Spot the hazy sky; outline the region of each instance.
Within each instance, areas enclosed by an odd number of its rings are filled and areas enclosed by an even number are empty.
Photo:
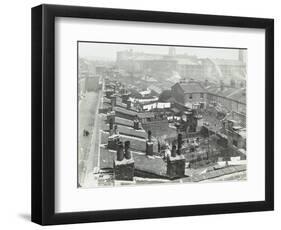
[[[164,54],[168,54],[169,46],[162,46],[140,45],[114,44],[98,43],[93,43],[79,42],[79,57],[82,57],[95,60],[97,59],[108,60],[116,60],[116,52],[126,50],[133,49],[133,51],[148,53]],[[234,59],[238,59],[238,49],[209,48],[193,47],[176,47],[176,53],[181,54],[186,53],[190,55],[195,55],[200,58],[215,58]]]

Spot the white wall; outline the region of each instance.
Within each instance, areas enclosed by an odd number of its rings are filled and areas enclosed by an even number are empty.
[[[38,229],[39,227],[29,221],[30,211],[30,188],[31,184],[30,177],[30,126],[31,122],[30,113],[31,106],[30,101],[30,16],[30,8],[41,3],[41,1],[32,0],[26,1],[1,1],[1,37],[0,59],[1,69],[0,93],[1,97],[0,130],[1,139],[0,144],[1,153],[0,168],[1,185],[0,196],[0,229]],[[254,1],[237,0],[233,1],[217,0],[207,1],[198,0],[194,1],[182,0],[165,1],[139,0],[135,1],[125,0],[120,1],[112,0],[97,0],[93,1],[79,0],[57,0],[55,1],[46,1],[44,3],[79,5],[119,8],[124,8],[171,11],[198,13],[275,18],[275,63],[279,62],[280,58],[280,17],[280,7],[277,1],[270,0]],[[281,212],[281,170],[276,162],[275,178],[275,201],[276,211],[272,212],[249,213],[198,217],[186,217],[165,219],[145,220],[120,222],[116,226],[116,222],[67,226],[68,229],[110,229],[114,228],[131,229],[144,229],[148,228],[171,229],[177,226],[183,229],[231,229],[248,228],[269,229],[280,224]],[[281,139],[281,120],[275,119],[275,138],[276,142],[275,155],[275,161],[280,163]],[[277,92],[281,83],[281,79],[276,77],[275,86],[275,117],[281,117],[281,103],[279,102],[281,91]],[[280,75],[280,67],[276,64],[275,76]],[[66,226],[57,226],[56,229],[62,229]]]

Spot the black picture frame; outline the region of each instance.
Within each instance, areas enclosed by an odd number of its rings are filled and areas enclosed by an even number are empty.
[[[193,14],[119,9],[53,5],[41,5],[32,8],[32,210],[32,221],[42,225],[64,224],[92,222],[124,220],[150,218],[155,218],[217,214],[274,210],[274,204],[274,20],[270,19]],[[63,213],[55,213],[55,45],[55,17],[62,17],[117,20],[161,23],[184,24],[219,26],[265,29],[265,90],[266,94],[265,103],[266,142],[265,153],[265,201],[195,205],[114,210],[81,212]]]

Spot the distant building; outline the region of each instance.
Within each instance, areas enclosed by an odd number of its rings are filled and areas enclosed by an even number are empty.
[[[191,79],[192,78],[199,79],[203,79],[204,75],[204,69],[202,65],[202,63],[199,59],[190,57],[187,57],[183,58],[177,58],[177,68],[179,75],[183,78],[187,78]]]
[[[239,60],[221,59],[212,59],[211,61],[213,62],[214,66],[214,68],[217,72],[219,78],[231,78],[235,77],[237,79],[245,79],[246,73],[246,63]]]

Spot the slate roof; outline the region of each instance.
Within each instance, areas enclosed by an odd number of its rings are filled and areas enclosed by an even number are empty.
[[[246,102],[246,89],[244,88],[227,88],[227,87],[223,89],[222,91],[220,87],[210,87],[212,88],[208,88],[208,92],[212,94],[218,95],[219,96],[228,98],[233,100],[238,101],[245,104]]]
[[[127,108],[127,105],[125,103],[119,102],[117,100],[116,105],[117,106],[124,108]]]
[[[147,156],[134,153],[133,155],[135,163],[135,169],[151,173],[162,176],[168,176],[166,175],[167,169],[167,164],[160,158],[156,158],[152,159],[147,157]]]
[[[147,158],[144,154],[140,154],[134,151],[132,151],[132,155],[135,163],[135,169],[142,171],[151,173],[162,176],[166,176],[167,167],[165,162],[161,159],[157,158],[153,159]],[[113,168],[113,162],[116,156],[116,151],[109,150],[105,148],[100,148],[100,167],[101,169],[108,168]]]
[[[114,107],[113,110],[117,112],[124,113],[122,114],[127,114],[131,116],[136,116],[137,114],[137,112],[135,111],[129,110],[124,108],[118,107]]]
[[[133,123],[134,124],[132,120],[127,119],[118,117],[116,115],[115,119],[115,123],[118,125],[122,125],[126,126],[133,127]]]
[[[117,125],[117,126],[119,133],[124,135],[129,136],[145,139],[146,139],[148,135],[147,134],[144,129],[137,130],[131,127],[121,125]],[[109,126],[108,124],[106,129],[107,131],[109,130]]]
[[[221,176],[228,175],[234,173],[246,171],[247,169],[246,165],[238,165],[236,166],[230,166],[226,168],[216,170],[208,172],[204,174],[199,175],[195,175],[191,177],[182,178],[182,181],[185,182],[200,182],[206,180],[210,180]]]
[[[150,113],[148,112],[146,113],[139,113],[137,114],[140,119],[149,118],[154,118],[155,117],[154,113]]]
[[[181,87],[185,94],[186,93],[202,93],[206,92],[206,89],[202,86],[200,82],[194,81],[190,81],[186,82],[176,83],[176,86],[178,83],[179,87]]]

